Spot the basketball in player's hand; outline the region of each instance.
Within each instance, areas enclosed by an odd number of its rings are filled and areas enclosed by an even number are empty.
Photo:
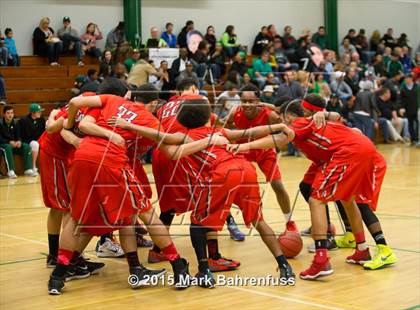
[[[303,245],[303,243],[300,235],[296,233],[287,231],[283,232],[278,238],[279,243],[285,257],[288,258],[292,258],[296,256],[301,252]]]

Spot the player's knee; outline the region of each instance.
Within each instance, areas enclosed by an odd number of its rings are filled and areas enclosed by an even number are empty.
[[[275,192],[277,192],[282,193],[286,191],[281,181],[282,180],[274,180],[270,182],[271,186]]]
[[[367,227],[371,226],[371,225],[379,222],[379,220],[372,210],[369,206],[368,204],[364,204],[360,203],[358,204],[357,204],[361,214],[363,221]]]
[[[310,194],[311,196],[312,189],[310,184],[305,183],[302,181],[301,183],[300,181],[299,188],[301,193],[305,200],[305,201],[309,202]]]
[[[29,145],[33,153],[34,152],[39,152],[39,147],[40,147],[38,142],[34,140],[35,141],[31,141]]]

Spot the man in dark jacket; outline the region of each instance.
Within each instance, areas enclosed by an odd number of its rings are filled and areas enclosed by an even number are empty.
[[[271,39],[268,34],[268,30],[267,26],[263,26],[258,34],[255,39],[252,48],[252,54],[256,56],[260,56],[265,48],[268,46],[271,41]]]
[[[187,21],[185,26],[183,27],[181,31],[178,35],[177,42],[179,47],[182,48],[187,48],[187,36],[188,32],[194,29],[194,22],[190,20],[188,21]]]
[[[5,106],[3,109],[3,117],[0,121],[0,150],[5,156],[8,173],[8,178],[16,178],[13,156],[13,154],[18,154],[23,156],[24,163],[25,175],[32,176],[36,176],[32,169],[32,160],[31,149],[27,143],[22,142],[19,127],[14,117],[14,112],[12,106]]]
[[[29,145],[32,151],[32,155],[33,163],[32,161],[33,170],[34,174],[37,174],[36,164],[39,151],[39,145],[38,141],[37,141],[45,130],[45,120],[42,116],[42,112],[43,110],[40,105],[36,103],[32,103],[29,108],[29,114],[25,117],[21,118],[18,122],[22,142],[23,142]]]
[[[401,94],[400,92],[401,99],[401,103],[404,110],[404,115],[408,120],[409,130],[412,142],[414,143],[419,141],[418,130],[415,129],[419,127],[418,112],[418,107],[419,99],[418,97],[419,91],[418,89],[420,86],[413,81],[413,76],[410,74],[405,77],[404,82],[401,87]]]

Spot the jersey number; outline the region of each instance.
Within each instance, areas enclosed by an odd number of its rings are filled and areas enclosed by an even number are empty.
[[[130,123],[138,116],[138,114],[129,110],[123,106],[120,106],[119,109],[119,113],[117,114],[117,118],[121,118],[125,120]]]
[[[162,113],[161,117],[162,119],[165,118],[178,115],[177,114],[177,108],[176,110],[175,102],[169,102],[165,107],[165,108]]]

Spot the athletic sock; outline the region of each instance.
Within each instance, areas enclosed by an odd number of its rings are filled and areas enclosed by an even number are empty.
[[[138,255],[137,251],[132,251],[134,252],[130,252],[126,253],[126,257],[129,267],[132,268],[138,267],[142,266],[139,261]]]
[[[357,250],[362,251],[366,250],[368,248],[365,241],[365,236],[363,231],[361,231],[357,233],[353,233],[355,238],[357,249]]]
[[[326,212],[327,222],[329,226],[331,224],[329,210],[328,204],[325,205],[326,209]]]
[[[216,260],[220,258],[221,256],[219,252],[218,245],[218,239],[208,239],[207,242],[207,246],[209,257]]]
[[[112,233],[106,233],[108,234],[101,235],[100,238],[100,243],[101,245],[105,243],[107,238],[112,239],[112,235],[113,237]]]
[[[170,227],[174,218],[175,214],[175,210],[173,209],[166,211],[161,213],[159,217],[159,218],[164,225],[168,227]],[[160,254],[161,250],[155,243],[152,249],[152,250]]]
[[[291,214],[293,213],[290,212],[288,213],[283,213],[284,216],[286,221],[287,222],[291,220]]]
[[[179,255],[175,246],[172,242],[171,244],[164,248],[162,250],[163,255],[171,262],[176,260],[181,257]]]
[[[315,248],[316,250],[315,259],[317,259],[320,261],[325,261],[328,259],[327,240],[328,239],[321,239],[319,240],[315,240]]]
[[[378,244],[387,245],[384,235],[382,231],[377,231],[379,232],[372,233],[372,237],[373,237],[377,245]]]
[[[59,246],[59,234],[48,234],[49,256],[50,255],[56,258],[57,258],[58,254]]]
[[[82,253],[77,252],[79,251],[74,251],[70,262],[72,264],[76,264],[78,261],[81,254]]]
[[[66,274],[69,269],[69,265],[65,265],[57,263],[57,264],[53,271],[51,275],[55,277],[64,278]]]
[[[57,260],[57,264],[52,273],[53,276],[63,278],[66,274],[69,268],[69,265],[73,255],[73,251],[68,250],[64,249],[59,249],[58,252]]]
[[[232,223],[234,223],[234,219],[232,215],[230,214],[232,213],[229,213],[226,219],[226,224],[229,225]]]
[[[288,267],[288,265],[289,265],[287,260],[284,255],[281,255],[276,257],[276,260],[280,269],[284,269]]]
[[[208,262],[208,258],[206,248],[206,242],[207,238],[206,237],[207,229],[201,225],[191,224],[190,227],[190,236],[192,244],[196,254],[200,272],[207,272],[208,267],[209,269]]]

